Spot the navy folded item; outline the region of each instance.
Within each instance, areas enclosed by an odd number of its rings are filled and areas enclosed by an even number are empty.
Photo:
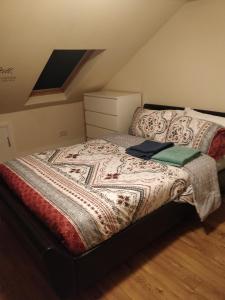
[[[163,150],[173,146],[174,144],[171,142],[162,143],[154,141],[146,140],[140,144],[133,146],[130,147],[126,149],[126,153],[133,156],[140,158],[146,159],[150,159],[153,155]]]

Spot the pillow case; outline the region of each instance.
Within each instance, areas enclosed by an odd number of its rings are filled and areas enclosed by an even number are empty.
[[[138,107],[135,112],[133,118],[129,132],[132,135],[144,137],[148,139],[160,142],[165,142],[166,136],[172,119],[179,115],[183,115],[185,111],[167,110],[151,110],[140,107]]]
[[[216,133],[213,139],[209,149],[208,154],[217,160],[222,159],[225,154],[225,128],[220,128]]]
[[[219,125],[215,123],[201,119],[196,118],[189,116],[185,115],[173,119],[167,132],[166,141],[173,142],[176,144],[191,147],[195,149],[198,149],[202,152],[207,154],[211,156],[217,160],[222,157],[225,153],[225,129]]]
[[[202,119],[216,123],[224,127],[225,127],[225,117],[221,117],[208,114],[204,113],[198,112],[190,108],[187,108],[186,106],[185,111],[185,115]]]

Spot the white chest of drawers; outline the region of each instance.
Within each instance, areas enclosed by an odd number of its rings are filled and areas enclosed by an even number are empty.
[[[98,91],[100,92],[86,93],[84,95],[84,106],[85,112],[86,132],[87,138],[97,138],[102,135],[115,132],[123,133],[127,133],[132,119],[133,114],[136,108],[141,105],[141,93],[133,93],[110,91]]]

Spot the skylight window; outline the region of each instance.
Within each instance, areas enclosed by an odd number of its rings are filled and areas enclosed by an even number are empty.
[[[91,58],[103,51],[104,50],[54,50],[51,55],[39,77],[32,91],[31,96],[39,95],[44,94],[63,93],[71,81],[78,73],[83,65]]]
[[[85,50],[54,50],[51,55],[47,63],[37,81],[35,85],[33,90],[53,89],[62,88],[65,82],[71,73],[78,64],[82,59],[87,51]]]

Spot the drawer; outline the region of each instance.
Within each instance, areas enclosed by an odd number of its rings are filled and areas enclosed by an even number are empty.
[[[91,111],[103,113],[113,115],[117,115],[118,110],[117,107],[118,103],[117,99],[103,98],[97,97],[85,96],[84,99],[84,104],[85,110],[89,110]]]
[[[85,119],[87,124],[96,126],[112,130],[117,131],[118,125],[118,121],[117,116],[108,115],[94,112],[89,111],[85,111]]]
[[[116,132],[114,131],[113,131],[105,129],[92,126],[88,125],[86,125],[86,128],[87,138],[97,138],[107,134],[111,134]]]

